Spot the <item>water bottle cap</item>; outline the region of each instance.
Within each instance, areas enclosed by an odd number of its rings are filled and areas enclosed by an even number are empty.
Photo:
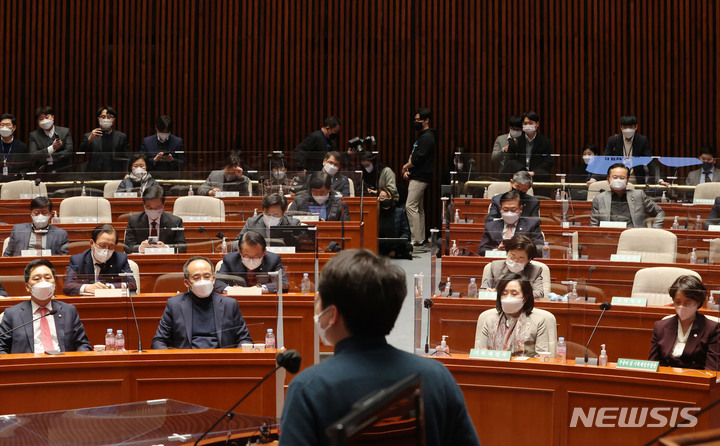
[[[476,281],[476,279],[475,278],[471,278],[470,281],[471,283],[475,283]]]
[[[107,333],[112,333],[113,331],[113,329],[109,328],[107,329]]]
[[[308,277],[310,275],[308,273],[304,273],[303,275],[304,277]]]
[[[267,330],[268,333],[273,333],[273,329],[270,328],[268,329]]]
[[[123,330],[119,330],[118,329],[117,334],[122,334],[123,332]]]
[[[559,337],[558,340],[560,341],[564,341],[565,338],[563,337]]]

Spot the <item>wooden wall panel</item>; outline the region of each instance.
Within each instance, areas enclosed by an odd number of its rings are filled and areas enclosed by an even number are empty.
[[[709,0],[603,0],[532,2],[489,0],[360,0],[356,1],[294,0],[124,0],[104,1],[82,0],[5,0],[0,39],[1,82],[0,111],[15,113],[21,140],[35,127],[34,108],[45,103],[54,106],[58,124],[70,126],[76,140],[96,125],[95,110],[102,104],[112,104],[119,112],[117,128],[129,134],[132,147],[138,149],[141,138],[153,132],[154,117],[165,112],[176,121],[175,133],[183,137],[193,166],[204,171],[215,166],[229,148],[237,147],[247,151],[291,150],[305,135],[318,128],[325,116],[336,114],[344,123],[341,142],[356,136],[375,135],[384,160],[397,170],[407,158],[414,135],[410,127],[411,110],[422,105],[432,108],[440,137],[436,177],[456,147],[488,152],[496,135],[506,130],[509,115],[532,109],[541,114],[542,130],[560,154],[576,154],[587,141],[603,147],[608,136],[618,131],[619,115],[634,112],[657,155],[693,156],[701,145],[718,142],[718,49],[715,25],[720,17],[716,2]],[[560,160],[559,170],[568,169],[570,161]],[[480,159],[477,166],[490,167]]]

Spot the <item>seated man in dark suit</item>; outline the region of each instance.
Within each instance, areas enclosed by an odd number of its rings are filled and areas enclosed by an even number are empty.
[[[29,154],[35,159],[37,172],[63,172],[71,169],[71,159],[74,154],[73,141],[70,131],[67,127],[55,126],[55,117],[53,109],[48,106],[37,107],[35,113],[35,117],[39,128],[30,133],[29,138]]]
[[[276,193],[264,196],[262,201],[263,213],[248,219],[236,239],[240,240],[241,236],[250,231],[254,231],[269,237],[268,229],[271,227],[282,226],[298,226],[302,224],[298,219],[285,215],[287,208],[287,200],[281,195]]]
[[[183,266],[184,282],[188,289],[188,292],[169,298],[152,343],[152,349],[185,349],[196,348],[200,349],[217,348],[240,348],[242,343],[253,343],[236,299],[224,296],[213,291],[215,279],[213,264],[205,257],[193,256]]]
[[[97,289],[120,288],[124,283],[129,290],[135,290],[137,286],[130,267],[126,254],[115,250],[115,246],[117,242],[117,234],[112,225],[102,224],[92,230],[92,238],[90,242],[90,248],[79,254],[71,256],[67,270],[63,290],[65,295],[93,294]]]
[[[535,197],[527,193],[532,186],[533,179],[527,170],[522,170],[515,173],[510,181],[511,186],[511,190],[515,190],[519,193],[522,207],[522,217],[539,217],[540,201]],[[503,194],[499,194],[491,197],[491,202],[490,209],[486,218],[486,223],[495,219],[501,218],[500,205],[500,198]]]
[[[0,115],[0,150],[2,154],[2,173],[3,177],[21,172],[28,171],[32,164],[27,145],[16,137],[16,119],[14,115],[7,113]]]
[[[520,194],[513,190],[501,195],[500,202],[501,219],[497,219],[487,222],[485,226],[478,254],[484,257],[486,250],[505,250],[504,241],[512,238],[517,235],[527,235],[534,243],[539,252],[544,244],[544,239],[540,227],[540,220],[530,217],[521,217],[522,207],[520,200]]]
[[[308,189],[297,194],[294,200],[289,207],[289,211],[310,212],[320,214],[320,219],[326,221],[338,221],[342,220],[349,221],[349,212],[347,204],[342,199],[342,195],[335,192],[332,188],[330,175],[324,172],[314,172],[310,177],[308,181]]]
[[[138,252],[144,253],[146,247],[173,247],[178,252],[185,252],[186,248],[184,231],[182,219],[164,211],[164,205],[165,199],[162,187],[158,186],[150,186],[143,192],[142,197],[145,212],[131,215],[128,221],[125,233],[125,252],[129,254]]]
[[[166,115],[162,115],[157,118],[155,126],[156,130],[156,134],[144,138],[140,147],[140,152],[146,153],[149,163],[148,167],[149,171],[177,171],[182,170],[185,164],[183,141],[182,139],[172,134],[173,126],[172,119]]]
[[[32,219],[32,223],[20,223],[13,226],[7,247],[2,256],[20,256],[22,250],[31,249],[50,249],[52,255],[67,255],[69,251],[68,245],[69,241],[67,231],[49,224],[53,207],[52,201],[46,197],[42,196],[31,199],[30,206],[30,214]]]
[[[88,169],[91,172],[120,172],[124,171],[128,161],[130,152],[128,138],[126,134],[112,129],[117,117],[117,113],[111,106],[102,106],[97,110],[97,115],[99,127],[84,135],[81,147],[84,151],[90,154],[90,159]]]
[[[709,146],[705,146],[700,149],[699,159],[703,163],[701,168],[692,171],[688,173],[686,180],[686,185],[696,185],[708,182],[720,182],[720,170],[715,165],[716,160],[715,155],[716,157],[715,149]]]
[[[232,192],[237,191],[240,196],[247,196],[252,186],[249,178],[243,175],[242,160],[239,152],[233,151],[228,156],[225,161],[223,170],[215,170],[211,172],[206,180],[198,189],[197,194],[204,195],[215,196],[217,192]]]
[[[248,231],[240,237],[238,251],[227,254],[223,257],[223,263],[217,274],[237,275],[245,278],[247,286],[262,286],[264,292],[277,293],[277,279],[273,276],[269,276],[267,272],[282,271],[283,292],[287,292],[289,288],[289,283],[279,255],[271,252],[266,252],[266,241],[262,235],[253,231]],[[216,283],[216,290],[221,292],[228,286],[219,279]]]
[[[340,153],[336,151],[331,151],[326,153],[323,160],[323,171],[332,177],[332,189],[335,191],[340,193],[344,196],[350,196],[350,187],[348,177],[340,172],[343,168]]]
[[[76,309],[73,305],[54,300],[56,276],[54,267],[48,259],[40,258],[31,261],[26,267],[24,273],[27,291],[31,294],[31,299],[6,309],[0,327],[0,349],[0,354],[21,353],[40,353],[50,351],[91,351],[92,349]],[[8,331],[25,323],[29,324],[10,333]]]

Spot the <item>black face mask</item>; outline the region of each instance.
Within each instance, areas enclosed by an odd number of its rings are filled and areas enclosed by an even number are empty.
[[[336,140],[338,137],[338,133],[330,133],[329,138],[329,139],[334,140]]]
[[[419,131],[423,129],[423,125],[422,122],[413,121],[412,124],[413,129],[417,131]]]
[[[393,204],[393,200],[391,199],[385,199],[380,201],[380,205],[382,209],[389,209],[391,208]]]

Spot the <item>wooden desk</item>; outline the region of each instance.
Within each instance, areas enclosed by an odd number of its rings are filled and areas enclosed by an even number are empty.
[[[587,427],[579,420],[576,427],[570,427],[574,408],[580,408],[587,414],[593,408],[619,408],[607,414],[618,416],[621,408],[648,408],[648,412],[654,408],[703,407],[720,397],[720,388],[713,377],[702,371],[689,371],[676,374],[672,369],[663,367],[656,373],[593,367],[542,363],[537,360],[504,362],[470,359],[465,355],[455,355],[451,358],[437,358],[450,370],[463,392],[468,409],[483,446],[508,445],[581,445],[586,446],[615,444],[622,445],[640,445],[652,439],[670,427],[648,427],[658,422],[648,414],[646,422],[640,427],[617,427],[611,428]],[[707,414],[700,416],[695,427],[680,428],[681,434],[720,427],[720,408],[716,407]],[[659,414],[670,417],[671,410],[667,410]],[[606,422],[617,423],[616,419],[609,418]]]
[[[242,352],[235,349],[221,350],[169,350],[163,351],[114,353],[74,352],[58,356],[25,354],[0,356],[0,414],[12,414],[51,411],[117,404],[152,399],[171,398],[209,407],[229,408],[275,367],[275,352]],[[276,416],[275,381],[271,378],[243,403],[242,412],[255,415]]]

